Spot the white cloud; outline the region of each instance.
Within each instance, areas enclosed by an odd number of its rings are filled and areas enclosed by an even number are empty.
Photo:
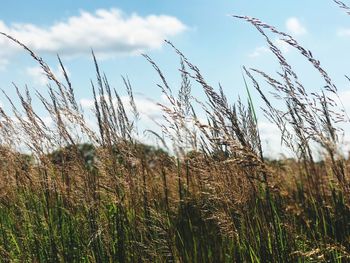
[[[48,84],[49,82],[49,80],[45,74],[43,70],[40,66],[36,66],[32,67],[28,67],[26,70],[26,74],[31,77],[34,83],[39,85],[44,86]],[[62,69],[59,64],[55,70],[52,70],[52,72],[56,77],[59,81],[64,82],[64,77]],[[68,69],[65,67],[66,72],[69,78],[71,75]]]
[[[347,113],[350,114],[350,104],[346,102],[349,102],[350,100],[350,91],[348,90],[344,90],[346,91],[342,91],[338,92],[339,97],[341,100],[344,106]],[[332,97],[332,99],[333,99],[337,101],[339,100],[335,97]]]
[[[47,127],[51,127],[52,126],[54,122],[52,118],[49,116],[44,116],[46,117],[42,117],[41,119]]]
[[[307,34],[307,30],[296,17],[291,17],[287,19],[286,23],[286,27],[288,31],[294,35],[303,35]],[[247,55],[251,58],[256,58],[261,56],[269,52],[269,49],[265,46],[260,46],[256,48],[255,49],[255,50],[249,54]],[[284,53],[286,53],[290,51],[290,46],[284,41],[278,38],[277,38],[273,40],[273,44],[278,48]],[[348,33],[350,36],[350,29]]]
[[[278,158],[282,156],[284,156],[291,157],[291,153],[285,146],[281,145],[281,133],[277,126],[274,124],[269,122],[263,121],[259,121],[261,122],[258,122],[259,131],[263,148],[264,155],[269,158]]]
[[[253,58],[251,59],[257,58],[265,54],[269,53],[270,49],[268,47],[264,46],[260,46],[256,48],[255,49],[255,50],[249,54],[248,55],[249,58]],[[286,53],[290,51],[290,49],[289,44],[280,39],[276,38],[273,42],[273,43],[282,53]]]
[[[1,71],[5,70],[7,65],[8,65],[9,61],[7,59],[3,58],[0,57],[0,71]]]
[[[350,128],[349,124],[350,120],[348,118],[350,115],[350,104],[347,102],[350,101],[350,90],[341,90],[337,92],[337,95],[332,93],[327,94],[327,98],[334,101],[334,107],[330,105],[330,111],[334,113],[332,117],[336,117],[336,114],[339,115],[339,120],[333,124],[335,128],[339,129],[337,133],[339,142],[338,144],[338,148],[343,155],[347,157],[350,152]]]
[[[80,100],[80,105],[83,107],[81,108],[88,109],[92,109],[94,106],[94,100],[90,99],[88,99],[84,98]]]
[[[298,18],[294,17],[289,17],[286,22],[286,26],[287,30],[291,33],[295,35],[305,35],[307,33],[307,29],[302,24],[299,20]]]
[[[345,111],[344,117],[347,119],[348,115],[350,118],[350,104],[348,103],[350,100],[350,91],[348,90],[342,90],[337,92],[337,96],[336,94],[328,94],[327,97],[335,102],[335,106],[336,105],[333,110],[339,112],[339,113]],[[349,132],[350,135],[350,127],[345,127]],[[346,123],[346,126],[348,126],[348,123]]]
[[[142,119],[142,116],[148,117],[153,119],[157,119],[161,118],[162,114],[162,110],[161,110],[160,106],[157,105],[157,103],[148,99],[142,98],[134,98],[135,103],[138,111],[140,114]],[[84,98],[80,100],[80,105],[81,105],[83,109],[87,109],[91,110],[94,106],[94,100],[86,98]],[[127,113],[131,112],[132,110],[131,106],[129,102],[129,97],[127,96],[121,96],[121,99]],[[117,103],[116,99],[113,99],[113,104],[117,105]]]
[[[27,75],[28,75],[33,79],[34,83],[41,85],[45,85],[48,84],[49,80],[48,79],[44,74],[44,72],[41,67],[37,66],[35,67],[28,67],[26,70]]]
[[[184,31],[186,27],[182,22],[175,17],[164,15],[156,15],[142,16],[135,14],[127,15],[118,9],[100,9],[92,13],[83,11],[77,16],[73,16],[64,21],[58,22],[50,26],[45,27],[32,24],[15,24],[7,25],[0,20],[0,31],[8,34],[16,38],[38,53],[46,53],[59,54],[63,56],[75,56],[79,55],[90,54],[91,47],[96,53],[107,56],[113,56],[123,54],[135,54],[147,50],[161,48],[164,39],[174,36]],[[18,48],[3,37],[0,37],[0,58],[9,52],[14,52]]]
[[[342,29],[338,29],[337,34],[338,36],[342,37],[346,37],[350,36],[350,29],[348,28],[340,28]]]
[[[159,119],[162,115],[162,111],[160,107],[155,102],[148,99],[140,98],[135,98],[135,102],[137,109],[141,115],[144,115],[151,118],[155,119]],[[123,97],[122,100],[127,107],[131,110],[131,108],[129,105],[129,98],[127,97]]]
[[[269,52],[269,49],[268,48],[264,46],[260,46],[260,47],[255,48],[255,50],[248,55],[251,58],[256,58],[264,54]]]

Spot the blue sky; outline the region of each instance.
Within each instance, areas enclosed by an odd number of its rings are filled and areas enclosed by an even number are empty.
[[[307,0],[279,1],[243,0],[217,1],[201,0],[185,1],[181,0],[173,1],[156,0],[140,1],[75,0],[51,1],[13,1],[3,3],[0,12],[0,30],[16,37],[43,57],[58,75],[56,53],[60,54],[68,70],[79,100],[87,107],[91,98],[90,79],[94,79],[94,69],[89,49],[93,48],[96,52],[102,69],[107,75],[113,87],[123,89],[120,75],[127,75],[131,82],[142,106],[147,112],[158,111],[153,105],[146,104],[151,100],[158,101],[162,99],[160,90],[155,85],[160,82],[156,73],[139,53],[145,53],[151,56],[158,64],[175,90],[179,85],[179,59],[171,48],[163,44],[163,39],[168,39],[188,57],[192,63],[198,66],[209,83],[215,86],[220,82],[233,103],[239,96],[246,98],[241,71],[242,66],[262,68],[268,72],[278,71],[278,65],[266,48],[263,38],[248,24],[233,18],[229,14],[246,15],[256,17],[289,33],[307,48],[311,50],[338,85],[345,105],[350,99],[349,86],[343,76],[350,72],[350,55],[347,51],[350,43],[350,18],[330,0]],[[0,87],[13,97],[14,91],[11,82],[15,82],[21,89],[25,85],[45,92],[46,82],[37,64],[23,51],[0,37]],[[296,64],[298,71],[308,90],[318,90],[322,84],[313,71],[297,54],[284,46],[280,46],[292,63]],[[259,114],[262,125],[266,130],[266,141],[276,138],[271,128]],[[4,97],[0,95],[0,101],[6,110],[7,104]],[[195,95],[201,96],[200,90],[194,90]]]

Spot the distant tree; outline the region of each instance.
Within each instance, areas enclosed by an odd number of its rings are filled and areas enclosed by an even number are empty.
[[[95,148],[92,144],[84,143],[83,144],[73,145],[69,145],[63,148],[54,151],[48,155],[49,158],[52,163],[56,166],[63,167],[78,161],[82,162],[86,169],[91,169],[94,167],[96,155],[95,157]]]

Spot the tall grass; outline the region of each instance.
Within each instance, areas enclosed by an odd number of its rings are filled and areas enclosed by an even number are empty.
[[[334,124],[347,118],[333,98],[337,98],[337,88],[318,60],[290,36],[255,18],[234,16],[253,25],[263,37],[279,63],[280,71],[277,77],[271,76],[261,70],[244,68],[245,83],[248,94],[248,104],[238,101],[231,105],[220,86],[218,91],[208,84],[198,68],[190,62],[184,54],[167,42],[180,57],[181,88],[177,91],[171,89],[161,69],[149,56],[145,56],[160,78],[159,88],[169,102],[159,105],[164,115],[161,134],[151,131],[146,131],[158,140],[163,148],[142,144],[137,139],[137,121],[140,117],[129,79],[123,79],[129,98],[129,105],[125,104],[118,92],[111,87],[106,76],[101,72],[96,57],[92,54],[96,71],[96,80],[91,82],[94,99],[94,115],[97,129],[91,128],[78,102],[62,61],[58,57],[65,79],[64,83],[57,78],[43,60],[21,42],[6,34],[2,34],[23,47],[40,65],[51,82],[46,95],[36,91],[34,95],[26,88],[23,93],[15,86],[21,104],[17,105],[3,92],[13,110],[9,113],[0,107],[0,178],[0,262],[350,262],[350,225],[348,161],[339,150],[338,130]],[[254,103],[250,91],[256,89],[265,105],[263,112],[282,131],[281,141],[294,153],[296,158],[277,161],[264,158]],[[325,84],[321,92],[310,94],[282,53],[271,39],[271,34],[279,37],[287,44],[299,52],[317,71]],[[53,121],[53,125],[46,125],[33,107],[32,96],[38,98]],[[283,102],[284,107],[276,108],[261,87],[261,78],[273,89],[274,97]],[[192,88],[200,86],[207,100],[201,101],[191,95]],[[323,155],[321,162],[314,158],[320,150]],[[172,155],[166,151],[167,143],[173,146]],[[342,9],[349,10],[343,2],[335,1]],[[19,148],[30,149],[30,154],[20,153]],[[198,111],[205,112],[206,122],[200,115]]]

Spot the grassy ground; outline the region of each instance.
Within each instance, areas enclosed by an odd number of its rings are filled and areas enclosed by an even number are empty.
[[[253,24],[266,40],[280,67],[278,79],[256,69],[244,69],[247,91],[255,87],[265,104],[264,113],[282,132],[282,141],[294,154],[295,158],[277,161],[264,158],[254,105],[250,94],[246,105],[240,101],[231,105],[221,90],[217,91],[207,83],[197,67],[190,63],[182,53],[173,47],[181,59],[180,69],[182,78],[181,89],[176,93],[170,89],[162,72],[150,57],[144,56],[159,74],[161,91],[168,99],[168,103],[160,106],[164,113],[163,135],[147,131],[162,144],[173,144],[173,154],[169,154],[164,147],[147,146],[137,141],[135,124],[139,116],[129,80],[124,78],[130,106],[126,107],[115,90],[110,87],[106,77],[102,74],[95,59],[97,81],[92,86],[95,102],[94,114],[98,130],[91,129],[76,99],[67,75],[65,83],[59,82],[44,61],[20,42],[7,36],[26,49],[41,66],[53,84],[48,97],[36,94],[55,124],[48,127],[35,112],[30,92],[17,93],[22,105],[13,105],[12,114],[0,109],[0,179],[0,262],[350,262],[350,250],[349,163],[339,151],[338,130],[334,124],[340,120],[349,121],[332,99],[337,96],[337,88],[317,60],[293,38],[256,19],[245,17],[235,17]],[[318,93],[309,94],[288,62],[270,39],[272,35],[280,37],[309,61],[324,81],[325,87]],[[283,107],[278,109],[273,107],[270,97],[259,88],[261,80],[266,81]],[[196,85],[201,87],[208,100],[201,102],[191,96],[191,89]],[[24,144],[32,154],[22,154],[16,149]],[[198,116],[198,110],[205,113],[207,121],[203,122]],[[322,158],[316,162],[315,157],[320,151]],[[334,1],[343,8],[347,8],[342,2]]]

